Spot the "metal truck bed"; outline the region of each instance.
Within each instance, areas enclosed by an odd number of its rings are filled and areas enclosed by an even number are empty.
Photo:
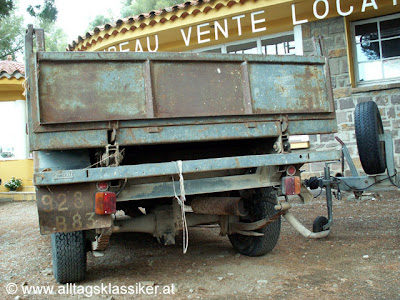
[[[332,93],[325,57],[239,55],[211,54],[163,53],[61,52],[44,52],[42,41],[37,38],[37,52],[32,52],[32,39],[27,41],[27,53],[33,53],[28,57],[27,67],[30,120],[30,140],[31,150],[57,150],[105,147],[108,143],[108,131],[113,128],[118,128],[117,143],[121,146],[227,140],[272,137],[280,136],[282,121],[287,122],[288,134],[312,134],[336,132],[336,123]]]
[[[49,52],[45,52],[43,30],[29,27],[26,37],[27,102],[28,106],[30,147],[34,152],[35,172],[34,176],[41,232],[46,233],[97,229],[111,226],[112,219],[109,213],[97,213],[93,211],[95,195],[114,195],[118,208],[125,211],[137,207],[156,209],[182,193],[181,183],[190,203],[194,196],[217,196],[221,193],[236,195],[244,190],[274,187],[281,193],[280,186],[289,166],[294,168],[299,180],[299,168],[306,163],[340,159],[340,151],[291,153],[288,135],[330,133],[336,131],[335,112],[326,57],[238,55],[170,53]],[[35,52],[33,45],[34,36],[36,41]],[[108,186],[103,190],[98,184]]]

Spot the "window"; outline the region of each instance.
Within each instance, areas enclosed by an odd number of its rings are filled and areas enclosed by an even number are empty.
[[[294,55],[295,53],[296,48],[295,47],[295,43],[293,37],[289,36],[286,36],[282,37],[278,37],[280,38],[262,40],[261,42],[262,46],[262,52],[263,54],[272,55]]]
[[[373,83],[377,81],[400,81],[400,14],[395,14],[387,16],[360,21],[352,23],[352,32],[354,39],[354,46],[353,50],[355,61],[355,68],[357,81],[360,85]]]
[[[16,100],[14,101],[0,101],[0,160],[5,160],[26,159],[28,154],[27,149],[26,117],[26,100]]]
[[[297,54],[302,55],[302,48],[300,45],[302,44],[301,35],[297,36],[292,30],[291,32],[287,32],[266,36],[259,38],[245,40],[204,48],[194,50],[193,52],[216,53],[252,54],[281,55],[293,55]]]
[[[226,48],[227,53],[242,54],[259,54],[258,51],[257,41],[253,41],[253,42],[242,43],[234,45],[228,46]]]
[[[0,104],[0,160],[9,159],[15,159],[15,148],[16,144],[15,135],[16,120],[15,115],[16,114],[15,107],[15,101],[2,101]]]

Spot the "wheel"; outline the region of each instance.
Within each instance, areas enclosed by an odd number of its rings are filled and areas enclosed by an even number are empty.
[[[328,219],[326,217],[322,216],[319,216],[314,220],[313,225],[313,232],[315,232],[315,233],[324,231],[323,226],[327,224],[328,223]]]
[[[61,233],[55,233],[51,235],[52,256],[53,266],[53,274],[58,283],[71,283],[80,281],[85,278],[86,268],[86,256],[85,237],[83,231],[75,231],[77,232]]]
[[[385,172],[386,168],[385,147],[383,142],[379,141],[379,135],[384,133],[380,113],[375,102],[371,101],[367,102],[359,103],[356,107],[354,115],[355,115],[355,131],[358,150],[361,163],[366,174],[379,174]]]
[[[264,234],[264,236],[246,236],[238,234],[234,234],[228,235],[230,241],[234,249],[241,254],[248,256],[261,256],[273,250],[279,238],[281,225],[281,218],[279,217],[276,221],[270,224],[266,227],[256,231]],[[250,216],[246,219],[241,219],[242,222],[254,222],[263,219],[269,218],[275,214],[276,212],[274,208],[275,204],[271,203],[275,200],[262,195],[265,193],[256,193],[253,197],[245,202]]]

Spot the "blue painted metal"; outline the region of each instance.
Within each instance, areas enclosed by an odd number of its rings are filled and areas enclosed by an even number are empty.
[[[105,147],[108,143],[107,130],[86,130],[84,131],[76,131],[62,132],[64,131],[57,132],[39,133],[31,134],[31,148],[33,144],[35,150],[52,150],[57,149],[61,150],[72,149],[83,149],[99,147]]]
[[[193,195],[213,193],[237,190],[241,190],[264,187],[271,186],[276,186],[280,185],[280,182],[273,182],[259,174],[245,174],[247,175],[228,176],[197,179],[185,180],[185,195]],[[125,201],[136,200],[153,199],[169,197],[174,197],[175,193],[180,196],[180,190],[179,181],[172,182],[171,178],[167,181],[154,183],[137,184],[133,178],[128,184],[121,193],[117,199],[117,201]]]
[[[159,126],[143,128],[121,128],[117,137],[117,142],[122,145],[140,145],[166,143],[173,143],[185,141],[190,142],[213,141],[235,139],[241,138],[245,136],[251,138],[275,137],[280,134],[280,123],[276,122],[254,122],[249,128],[249,123],[230,123],[216,124],[200,125],[178,126],[171,126],[159,127]]]
[[[178,174],[176,162],[146,164],[127,166],[95,168],[72,170],[67,170],[40,172],[34,173],[34,184],[38,186],[67,184],[85,182],[92,182],[121,179],[130,178],[142,178]],[[262,166],[273,166],[282,165],[301,164],[313,162],[340,160],[341,151],[325,151],[323,152],[291,153],[283,154],[252,155],[244,156],[219,158],[211,159],[204,159],[183,161],[183,173],[197,173],[211,171],[226,170],[245,169]]]

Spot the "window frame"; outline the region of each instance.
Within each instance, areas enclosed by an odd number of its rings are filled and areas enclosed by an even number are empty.
[[[380,57],[377,61],[380,62],[380,66],[382,74],[384,77],[383,62],[385,61],[389,61],[393,59],[399,59],[400,55],[394,58],[390,58],[384,59],[382,53],[382,42],[380,26],[380,22],[390,20],[396,19],[400,19],[400,13],[393,14],[366,19],[362,20],[354,21],[350,23],[351,46],[352,47],[351,52],[353,56],[354,77],[356,86],[368,86],[380,84],[396,83],[400,82],[400,76],[393,78],[383,78],[375,80],[369,80],[361,81],[359,77],[359,65],[366,62],[358,63],[357,47],[355,31],[355,27],[358,25],[370,24],[375,23],[377,24],[378,39],[373,41],[379,41]],[[400,34],[399,37],[389,38],[390,39],[384,38],[383,41],[399,38]]]
[[[257,54],[262,54],[262,45],[261,41],[264,40],[272,39],[284,36],[293,36],[295,44],[295,55],[303,55],[302,39],[302,35],[297,33],[301,32],[301,25],[297,25],[299,26],[295,26],[294,30],[277,33],[254,38],[245,39],[241,39],[227,43],[220,44],[211,46],[194,49],[187,52],[194,52],[192,53],[202,52],[219,49],[221,49],[221,53],[227,54],[227,47],[234,46],[247,43],[256,42],[257,46]],[[263,54],[266,55],[268,54]]]

